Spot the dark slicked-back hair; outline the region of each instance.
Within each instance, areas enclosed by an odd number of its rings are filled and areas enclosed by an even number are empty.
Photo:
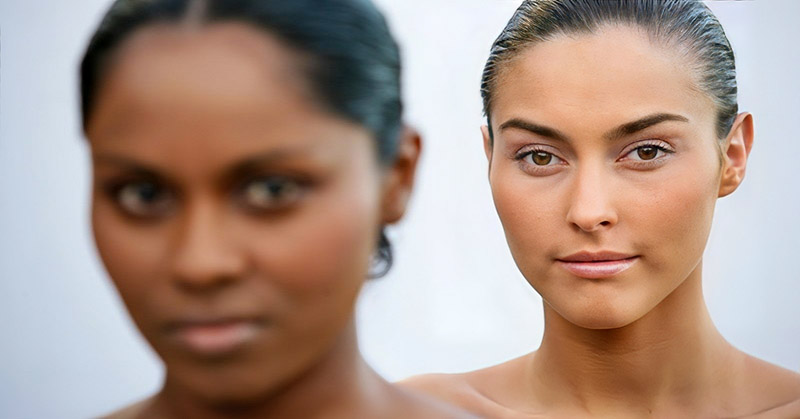
[[[734,53],[721,25],[711,11],[699,0],[526,0],[517,10],[493,45],[483,73],[481,88],[484,109],[491,133],[491,109],[498,78],[504,64],[529,47],[561,35],[591,34],[606,26],[617,25],[627,25],[643,30],[652,42],[658,45],[674,49],[688,58],[699,89],[708,95],[717,107],[716,135],[721,139],[726,137],[738,113],[737,88]]]

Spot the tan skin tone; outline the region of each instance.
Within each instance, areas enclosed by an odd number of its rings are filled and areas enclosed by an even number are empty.
[[[686,61],[663,46],[654,46],[642,32],[628,27],[605,28],[595,34],[556,38],[528,48],[502,70],[492,109],[493,142],[484,126],[484,140],[494,201],[517,266],[544,300],[545,333],[539,350],[499,365],[466,374],[421,376],[405,383],[492,418],[551,417],[667,418],[788,417],[800,417],[800,375],[742,353],[722,338],[711,321],[702,296],[702,255],[708,238],[716,200],[733,192],[742,181],[753,140],[753,116],[740,113],[726,139],[717,138],[715,126],[716,108],[710,98],[698,89]],[[613,251],[632,262],[626,270],[599,278],[588,278],[567,269],[571,256],[581,252]]]
[[[321,107],[297,67],[305,59],[260,30],[235,22],[198,27],[154,26],[139,30],[120,48],[103,83],[87,128],[94,171],[92,221],[98,250],[135,323],[164,362],[167,374],[161,392],[111,417],[178,418],[243,418],[462,417],[455,409],[387,383],[364,363],[357,348],[353,316],[354,302],[367,275],[381,225],[397,222],[405,210],[420,150],[420,138],[410,129],[403,134],[394,163],[380,165],[371,132]]]

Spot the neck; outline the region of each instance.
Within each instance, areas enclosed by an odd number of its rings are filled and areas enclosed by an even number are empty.
[[[171,381],[168,372],[164,388],[153,400],[146,417],[169,418],[189,417],[201,419],[234,418],[274,418],[297,417],[309,418],[326,417],[353,417],[363,413],[368,415],[384,402],[390,386],[364,362],[358,350],[354,324],[351,320],[347,329],[334,346],[319,362],[297,377],[256,401],[238,405],[214,406]]]
[[[713,325],[703,300],[700,265],[682,284],[645,316],[631,324],[618,329],[596,330],[582,328],[569,322],[545,304],[545,332],[540,350],[533,355],[527,372],[535,391],[556,403],[577,406],[593,414],[615,413],[634,405],[646,410],[638,413],[646,414],[665,406],[701,407],[708,404],[711,391],[725,386],[733,358],[737,352],[724,340]]]

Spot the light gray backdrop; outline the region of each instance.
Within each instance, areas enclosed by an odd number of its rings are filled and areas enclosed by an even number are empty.
[[[131,324],[96,257],[88,224],[89,175],[87,153],[79,128],[77,66],[89,36],[109,2],[105,0],[0,0],[0,418],[77,418],[97,415],[148,395],[160,386],[161,367]],[[427,140],[413,205],[405,221],[392,231],[398,261],[390,276],[367,285],[359,303],[358,318],[362,351],[375,368],[390,380],[429,371],[463,371],[493,364],[535,349],[542,334],[541,302],[514,267],[491,202],[479,129],[482,122],[478,85],[488,48],[519,2],[502,0],[378,0],[402,45],[406,64],[405,89],[409,120],[423,132]],[[741,108],[756,114],[756,142],[745,183],[733,196],[720,200],[705,263],[705,291],[713,318],[724,335],[739,348],[785,367],[800,371],[800,276],[797,271],[800,247],[800,187],[798,134],[800,42],[800,1],[763,0],[750,2],[711,2],[727,31],[738,57]]]

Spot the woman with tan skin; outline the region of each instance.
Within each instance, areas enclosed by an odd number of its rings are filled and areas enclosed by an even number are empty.
[[[517,266],[544,301],[545,332],[539,350],[502,364],[465,374],[421,376],[405,383],[492,418],[543,417],[677,418],[800,417],[800,375],[749,356],[733,347],[718,333],[709,316],[702,294],[702,260],[717,199],[733,192],[742,181],[754,136],[752,115],[738,112],[733,52],[718,21],[702,2],[641,0],[634,1],[546,0],[524,2],[494,45],[484,73],[482,90],[488,123],[482,130],[494,202]]]
[[[111,416],[123,418],[354,418],[467,417],[464,413],[431,398],[389,385],[364,363],[358,351],[353,316],[354,303],[376,253],[380,267],[391,261],[382,227],[402,217],[412,186],[420,145],[418,135],[401,125],[399,53],[382,17],[369,2],[344,0],[295,0],[291,2],[171,0],[115,1],[92,40],[81,67],[84,126],[91,150],[93,169],[92,221],[98,251],[135,323],[166,365],[164,386],[155,396]]]

